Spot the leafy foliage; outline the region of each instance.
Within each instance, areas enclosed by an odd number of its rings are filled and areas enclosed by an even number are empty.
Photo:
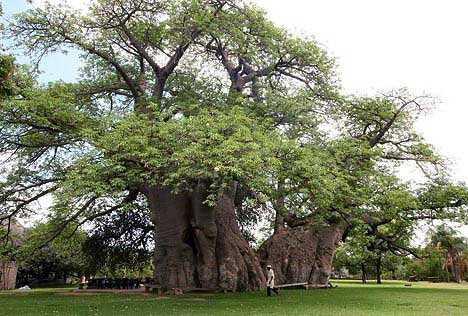
[[[141,271],[150,266],[154,244],[154,239],[153,235],[154,227],[151,222],[149,211],[144,202],[139,199],[139,204],[123,212],[117,212],[99,218],[95,221],[94,225],[82,247],[85,260],[88,266],[88,272],[92,275],[109,273],[115,275],[124,270],[127,275],[132,271]]]
[[[45,280],[49,280],[52,276],[55,280],[71,277],[80,278],[88,269],[88,264],[82,250],[82,247],[87,238],[87,233],[81,230],[76,232],[70,237],[70,230],[55,239],[43,247],[38,247],[43,240],[42,235],[46,233],[49,229],[46,224],[38,224],[26,231],[26,238],[23,245],[18,249],[17,260],[21,263],[19,269],[19,278],[25,280],[32,277],[40,282]]]

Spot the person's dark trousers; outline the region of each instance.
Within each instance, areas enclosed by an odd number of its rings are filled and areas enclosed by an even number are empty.
[[[278,289],[274,287],[275,288],[267,287],[267,294],[268,296],[272,296],[272,292],[271,294],[272,290],[276,295],[279,295]]]

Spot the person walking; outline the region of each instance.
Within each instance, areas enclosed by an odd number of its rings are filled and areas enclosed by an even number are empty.
[[[268,276],[267,279],[267,296],[271,296],[273,294],[271,293],[272,291],[277,295],[279,295],[278,289],[275,286],[275,275],[271,265],[267,265]]]

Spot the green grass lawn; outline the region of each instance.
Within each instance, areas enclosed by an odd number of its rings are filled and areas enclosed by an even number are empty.
[[[386,282],[382,285],[371,284],[363,285],[354,281],[335,282],[340,286],[332,290],[283,290],[278,297],[266,297],[264,292],[210,295],[206,294],[158,297],[154,295],[137,294],[125,295],[114,294],[70,295],[70,290],[62,289],[42,289],[25,292],[12,291],[8,292],[0,292],[0,316],[21,316],[60,315],[65,316],[80,315],[93,316],[128,315],[189,316],[200,315],[221,316],[226,315],[239,316],[244,315],[253,316],[266,315],[270,316],[307,315],[336,316],[353,316],[372,315],[379,316],[392,315],[445,316],[468,315],[468,285],[448,284],[413,283],[412,287],[405,287],[403,282]]]

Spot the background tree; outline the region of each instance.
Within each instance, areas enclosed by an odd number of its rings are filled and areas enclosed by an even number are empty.
[[[81,230],[79,230],[73,233],[69,230],[43,247],[37,247],[42,241],[42,235],[49,229],[46,224],[39,223],[30,228],[26,229],[24,242],[21,247],[17,249],[17,257],[20,263],[18,279],[18,283],[26,285],[46,283],[65,283],[71,278],[77,280],[88,271],[88,263],[83,251],[83,246],[87,238],[87,233]]]
[[[149,211],[143,203],[122,212],[116,212],[103,217],[98,218],[93,224],[93,228],[89,231],[89,235],[83,245],[83,252],[89,267],[88,271],[89,275],[104,274],[118,275],[122,273],[146,273],[151,264],[154,251],[154,227],[151,222]]]
[[[448,282],[450,281],[449,276],[449,270],[453,273],[457,283],[461,283],[463,274],[466,270],[466,254],[468,247],[466,239],[457,235],[459,234],[452,228],[446,225],[441,225],[433,229],[429,232],[431,246],[437,249],[441,249],[445,256],[444,266],[446,270],[448,278]]]
[[[406,265],[407,275],[408,279],[413,280],[430,280],[431,278],[437,280],[449,280],[450,277],[446,271],[444,266],[445,260],[445,256],[440,249],[437,249],[429,246],[422,248],[419,252],[420,254],[420,258],[415,258],[409,261]]]
[[[366,266],[372,266],[378,283],[381,283],[384,265],[394,261],[400,261],[396,257],[402,257],[418,258],[423,255],[411,242],[420,227],[421,221],[449,218],[459,222],[463,221],[464,215],[464,210],[456,205],[466,205],[466,190],[463,185],[454,185],[438,178],[432,183],[428,183],[416,189],[411,189],[409,185],[402,183],[394,176],[389,176],[387,172],[378,176],[378,182],[373,182],[371,194],[366,205],[366,210],[361,219],[355,220],[354,224],[349,230],[347,246],[344,250],[357,260],[362,261],[362,270],[363,282],[366,279]]]

